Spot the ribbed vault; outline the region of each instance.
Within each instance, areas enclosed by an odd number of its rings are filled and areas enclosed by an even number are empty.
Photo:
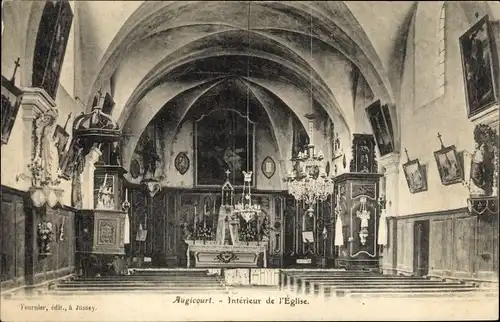
[[[123,126],[127,139],[123,162],[127,166],[142,131],[158,112],[168,106],[176,109],[177,120],[172,120],[172,132],[199,98],[222,82],[229,87],[227,79],[238,79],[238,84],[245,84],[262,104],[272,124],[277,121],[271,102],[281,101],[305,126],[304,115],[312,111],[311,101],[333,120],[339,132],[350,133],[355,123],[351,74],[358,68],[377,98],[390,103],[394,101],[391,88],[381,62],[363,30],[344,2],[274,2],[213,1],[165,2],[145,2],[136,9],[117,33],[101,60],[99,69],[89,91],[88,100],[90,106],[96,92],[111,82],[116,105],[114,115]],[[287,134],[273,133],[284,160],[290,156],[283,148]],[[183,103],[168,104],[173,99]]]

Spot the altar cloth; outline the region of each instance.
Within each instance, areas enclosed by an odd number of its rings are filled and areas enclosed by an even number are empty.
[[[263,268],[267,267],[267,259],[266,244],[262,243],[261,245],[229,245],[199,244],[188,244],[186,255],[187,255],[187,267],[190,267],[190,263],[191,253],[193,253],[195,261],[195,267],[212,268],[217,268],[228,267],[232,268],[245,267],[258,267],[258,260],[261,253],[263,254]]]

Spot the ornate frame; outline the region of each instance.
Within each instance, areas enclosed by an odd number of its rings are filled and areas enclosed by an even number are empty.
[[[256,159],[256,141],[255,137],[256,133],[256,122],[252,121],[248,116],[244,115],[239,111],[234,109],[214,109],[203,115],[197,119],[193,119],[193,130],[194,156],[193,154],[194,162],[194,187],[212,188],[216,187],[219,188],[223,183],[221,185],[213,184],[212,185],[206,184],[198,184],[198,173],[197,169],[198,157],[197,158],[198,150],[198,145],[197,134],[198,136],[197,124],[205,117],[209,115],[214,112],[224,110],[228,110],[236,113],[243,118],[247,119],[247,121],[251,124],[252,128],[252,140],[251,144],[253,153],[252,154],[252,169],[249,170],[253,172],[253,176],[251,186],[253,189],[256,185],[256,177],[255,173]],[[242,188],[244,185],[231,184],[235,187]]]
[[[276,171],[276,164],[274,160],[269,156],[267,156],[263,161],[261,165],[261,168],[262,172],[267,179],[271,179],[275,173]],[[267,171],[267,165],[270,164],[271,166],[271,170]]]
[[[434,154],[441,181],[443,185],[449,185],[457,183],[462,182],[464,177],[463,172],[463,165],[461,161],[454,145],[446,147],[434,152]],[[447,179],[444,170],[445,170],[444,166],[440,160],[439,156],[449,154],[447,153],[452,152],[454,157],[456,161],[457,169],[457,173],[455,177]]]
[[[1,112],[2,116],[1,131],[1,144],[7,144],[20,108],[22,100],[23,92],[3,76],[2,75],[1,89],[2,95]]]
[[[488,15],[486,15],[478,21],[459,38],[459,43],[461,56],[464,85],[465,98],[466,100],[468,117],[470,118],[480,113],[488,108],[498,102],[498,97],[496,80],[495,73],[496,62],[498,61],[497,57],[496,48],[492,35],[492,31],[489,23],[489,19]],[[491,85],[493,92],[493,97],[490,101],[486,102],[481,106],[477,106],[472,111],[470,100],[469,85],[476,86],[479,84],[470,84],[467,79],[467,65],[470,58],[471,54],[464,49],[464,45],[470,36],[474,33],[478,32],[481,28],[484,28],[487,35],[488,48],[482,48],[487,51],[487,53],[489,60],[489,73],[491,77]]]
[[[190,162],[189,158],[186,153],[187,152],[179,152],[176,157],[174,161],[175,167],[178,172],[182,175],[184,175],[188,170],[190,166]]]
[[[407,163],[403,164],[403,168],[405,176],[407,181],[408,187],[411,193],[416,193],[420,192],[427,191],[428,187],[427,188],[426,172],[423,167],[420,163],[418,159],[413,159],[415,160],[409,160]],[[408,169],[413,166],[416,165],[417,169],[422,181],[422,186],[420,187],[415,188],[412,184],[413,179],[409,176]]]

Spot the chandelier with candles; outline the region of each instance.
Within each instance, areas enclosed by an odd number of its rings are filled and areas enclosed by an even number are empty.
[[[312,217],[315,204],[319,201],[325,201],[329,195],[333,194],[334,188],[333,180],[326,174],[323,164],[324,156],[322,152],[316,153],[313,141],[314,115],[306,115],[309,121],[309,130],[310,144],[307,145],[307,149],[291,159],[294,168],[285,180],[288,184],[288,191],[297,201],[301,201],[308,205],[308,212]]]
[[[314,207],[318,201],[325,201],[329,195],[333,194],[334,188],[333,180],[326,174],[323,164],[324,156],[322,152],[316,153],[313,141],[314,121],[315,117],[312,113],[305,116],[308,120],[310,142],[307,146],[305,151],[299,152],[297,156],[292,157],[291,161],[294,168],[290,174],[285,180],[288,184],[288,191],[297,201],[301,201],[308,205],[308,213],[311,217],[314,212]],[[310,51],[311,61],[313,60],[312,51],[312,14],[310,14]],[[311,109],[313,109],[312,84],[312,66],[310,72],[310,101]]]
[[[244,182],[242,196],[241,200],[236,204],[234,206],[234,213],[241,215],[247,223],[252,217],[260,214],[261,210],[261,206],[258,204],[252,204],[251,185],[252,171],[247,172],[243,171],[244,178]]]

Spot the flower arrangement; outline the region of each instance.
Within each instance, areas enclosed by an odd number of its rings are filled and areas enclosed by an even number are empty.
[[[240,240],[245,242],[254,241],[256,237],[256,230],[253,228],[245,228],[240,231]]]
[[[201,227],[197,229],[196,234],[197,238],[199,239],[208,240],[206,239],[211,239],[212,235],[212,229],[208,227]]]
[[[37,224],[37,235],[38,243],[41,255],[42,254],[49,254],[50,252],[50,243],[54,241],[53,223],[47,221],[43,221]]]

